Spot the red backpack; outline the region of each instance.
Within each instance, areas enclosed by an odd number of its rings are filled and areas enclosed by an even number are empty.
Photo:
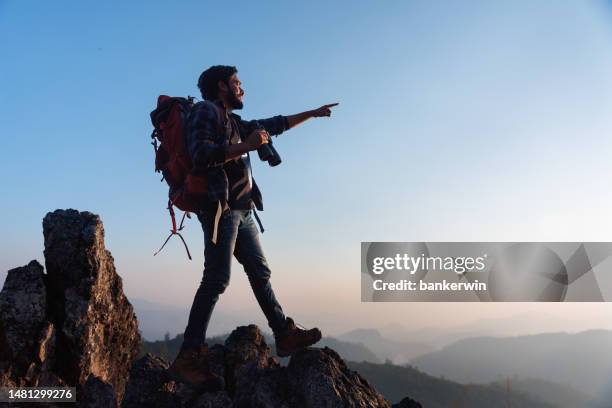
[[[172,223],[171,233],[160,248],[154,255],[160,252],[173,235],[178,235],[185,247],[189,259],[191,259],[188,247],[180,232],[183,228],[183,224],[185,217],[191,218],[188,212],[195,212],[199,210],[198,203],[206,197],[207,189],[206,179],[201,176],[196,176],[191,173],[192,163],[186,145],[187,118],[194,104],[194,97],[185,98],[162,95],[158,97],[157,108],[150,113],[151,119],[154,129],[151,136],[155,152],[155,171],[164,174],[161,181],[165,180],[169,186],[168,205]],[[177,229],[173,205],[185,212]]]

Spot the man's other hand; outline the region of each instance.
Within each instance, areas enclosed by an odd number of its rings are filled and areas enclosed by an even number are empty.
[[[269,136],[268,132],[262,129],[256,129],[248,136],[246,142],[250,149],[251,150],[255,150],[259,148],[262,144],[267,144],[270,136]]]
[[[332,112],[331,108],[336,106],[340,103],[334,103],[330,104],[324,105],[312,111],[312,116],[315,117],[330,117]]]

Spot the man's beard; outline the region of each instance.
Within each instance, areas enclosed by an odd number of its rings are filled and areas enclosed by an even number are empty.
[[[228,100],[229,106],[230,104],[231,109],[235,109],[238,110],[243,108],[243,103],[233,91],[230,91]]]

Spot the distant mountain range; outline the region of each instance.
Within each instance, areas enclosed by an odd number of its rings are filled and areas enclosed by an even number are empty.
[[[130,301],[133,306],[139,325],[139,329],[142,336],[149,341],[162,340],[167,332],[169,336],[173,336],[184,331],[187,322],[189,310],[175,306],[159,304],[141,299],[131,298]]]
[[[561,333],[553,333],[503,338],[487,337],[479,337],[461,340],[439,350],[416,358],[411,364],[430,375],[441,376],[463,383],[483,383],[501,380],[510,377],[545,379],[555,383],[566,384],[590,396],[600,396],[606,391],[612,379],[612,332],[604,330],[593,330],[575,334]]]
[[[382,360],[389,360],[395,364],[400,365],[408,362],[417,357],[434,351],[434,348],[422,343],[392,341],[382,336],[378,330],[372,329],[356,329],[341,335],[337,337],[344,341],[363,344]]]
[[[162,340],[167,333],[171,338],[184,331],[186,327],[189,313],[189,307],[182,307],[171,305],[160,304],[141,299],[129,299],[134,308],[139,324],[139,329],[143,337],[149,341]],[[245,324],[245,320],[236,315],[225,313],[221,310],[216,310],[209,329],[217,333],[229,332],[238,326]]]
[[[510,407],[531,408],[557,408],[556,406],[537,397],[525,395],[522,391],[509,391],[504,387],[497,384],[481,385],[465,385],[442,378],[436,378],[411,367],[405,367],[388,364],[382,364],[347,362],[349,368],[357,371],[373,386],[388,399],[393,402],[399,402],[404,395],[409,395],[427,408],[469,407],[474,408]]]
[[[526,379],[512,378],[507,380],[491,384],[501,388],[505,388],[511,390],[511,392],[521,392],[531,398],[549,403],[558,408],[586,408],[590,407],[592,408],[607,407],[602,403],[595,403],[591,397],[566,385],[559,384],[540,379]]]
[[[415,343],[421,343],[433,348],[438,349],[462,339],[485,336],[494,337],[504,337],[521,336],[541,333],[570,332],[581,332],[593,329],[588,324],[578,321],[542,313],[522,313],[511,316],[492,319],[483,319],[448,327],[429,327],[409,328],[399,324],[389,324],[377,328],[381,335],[390,340],[398,342]],[[612,320],[608,327],[598,327],[598,329],[612,330]]]

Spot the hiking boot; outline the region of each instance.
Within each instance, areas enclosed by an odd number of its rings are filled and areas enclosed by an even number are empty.
[[[213,373],[209,370],[207,362],[208,348],[207,344],[203,344],[198,349],[186,349],[182,347],[178,355],[167,371],[170,378],[176,381],[182,382],[203,391],[217,391],[224,389],[224,381],[222,377],[217,374]]]
[[[306,330],[305,328],[297,327],[292,318],[286,317],[287,327],[281,332],[275,334],[276,354],[280,357],[287,357],[319,341],[322,338],[321,331],[317,328]]]

